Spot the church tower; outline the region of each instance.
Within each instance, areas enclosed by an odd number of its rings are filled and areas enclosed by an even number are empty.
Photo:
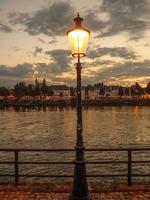
[[[43,86],[46,86],[46,80],[44,76],[43,82]]]
[[[38,86],[38,81],[36,76],[35,85],[36,86]]]

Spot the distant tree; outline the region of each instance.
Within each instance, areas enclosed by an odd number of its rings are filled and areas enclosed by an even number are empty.
[[[125,95],[128,96],[130,95],[130,88],[126,87],[125,90]]]
[[[99,89],[99,95],[104,96],[105,92],[105,88],[103,84],[102,84]]]
[[[23,96],[27,95],[27,88],[24,82],[20,82],[18,83],[14,86],[14,88],[15,96],[19,98]]]
[[[147,94],[150,94],[150,81],[149,81],[145,90]]]
[[[63,97],[63,92],[60,92],[59,95],[61,97]]]
[[[105,87],[103,83],[103,82],[99,83],[94,84],[95,90],[96,88],[99,92],[99,95],[102,96],[105,94]]]
[[[35,87],[33,91],[34,95],[35,96],[39,96],[40,94],[40,90],[39,85],[35,85]]]
[[[86,86],[85,89],[85,98],[88,99],[89,99],[89,86]]]
[[[123,87],[120,86],[119,89],[118,94],[119,96],[123,96]]]
[[[135,94],[134,89],[134,85],[133,84],[130,88],[131,94],[133,97]]]
[[[47,93],[49,97],[50,96],[53,96],[54,95],[54,91],[51,89],[49,89]]]
[[[131,94],[134,95],[140,95],[144,94],[144,90],[143,89],[139,84],[137,81],[134,86],[133,84],[131,87]]]
[[[70,96],[75,96],[75,89],[72,87],[70,87]]]
[[[30,84],[26,86],[26,90],[28,90],[26,92],[28,96],[34,96],[34,89],[32,84]]]
[[[0,87],[0,96],[2,96],[6,97],[10,95],[10,92],[8,88],[4,87]]]
[[[135,87],[135,94],[138,95],[142,95],[144,92],[143,88],[140,86],[138,82],[136,82]]]

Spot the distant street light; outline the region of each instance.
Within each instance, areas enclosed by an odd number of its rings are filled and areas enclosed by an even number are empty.
[[[67,32],[67,34],[69,41],[73,57],[77,57],[78,61],[76,66],[77,74],[77,139],[75,148],[76,152],[75,164],[74,171],[74,176],[72,192],[70,198],[70,200],[89,200],[91,199],[89,194],[87,180],[86,173],[86,169],[84,156],[84,152],[85,148],[83,142],[83,136],[82,132],[83,128],[82,121],[82,109],[81,88],[81,69],[82,69],[80,61],[80,57],[84,57],[86,54],[86,50],[90,33],[88,30],[84,29],[81,25],[81,23],[83,20],[78,14],[76,18],[74,20],[76,24],[77,25]]]

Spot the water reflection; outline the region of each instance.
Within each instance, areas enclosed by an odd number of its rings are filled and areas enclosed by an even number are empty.
[[[33,107],[29,108],[25,107],[11,107],[0,110],[0,118],[1,122],[0,126],[1,142],[1,146],[6,147],[9,145],[12,147],[57,147],[58,144],[60,148],[61,147],[70,147],[74,146],[75,142],[76,132],[76,109],[67,107]],[[149,121],[150,119],[150,107],[141,107],[137,106],[133,107],[114,107],[85,107],[83,111],[84,138],[86,145],[91,146],[105,147],[128,146],[145,146],[149,145],[150,141]]]
[[[136,119],[137,118],[140,116],[141,112],[142,111],[140,106],[137,106],[133,107],[133,113]]]

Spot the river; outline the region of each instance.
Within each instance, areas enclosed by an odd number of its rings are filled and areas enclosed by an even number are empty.
[[[0,109],[0,142],[1,148],[72,148],[75,146],[76,132],[76,112],[75,108],[61,108],[57,107],[49,108],[51,107],[41,108],[16,108],[10,107],[5,109]],[[150,143],[150,107],[128,106],[117,107],[88,107],[83,109],[83,130],[85,146],[97,148],[104,147],[149,147]],[[47,160],[72,160],[74,156],[70,152],[70,154],[55,153],[51,154],[46,153],[44,154],[34,153],[25,155],[20,155],[20,159],[25,160],[36,160],[40,159]],[[55,173],[59,171],[61,173],[66,172],[70,173],[71,167],[66,166],[62,167],[58,166],[41,166],[43,167],[36,166],[32,167],[23,165],[20,169],[23,172],[27,172],[29,173],[35,171],[38,173]],[[113,153],[105,155],[101,153],[91,153],[87,155],[87,159],[100,160],[105,160],[112,156],[115,158],[126,159],[126,155],[113,154]],[[89,173],[110,173],[110,167],[106,166],[105,169],[95,165],[89,167]],[[0,173],[4,173],[13,172],[13,166],[0,166]],[[125,172],[127,166],[121,167],[120,166],[114,167],[111,166],[111,172],[116,172],[120,169],[121,172]],[[0,158],[6,160],[12,156],[12,155],[1,153]],[[138,171],[144,169],[147,174],[150,167],[139,168],[135,167]],[[149,154],[145,154],[144,157],[150,160]]]

